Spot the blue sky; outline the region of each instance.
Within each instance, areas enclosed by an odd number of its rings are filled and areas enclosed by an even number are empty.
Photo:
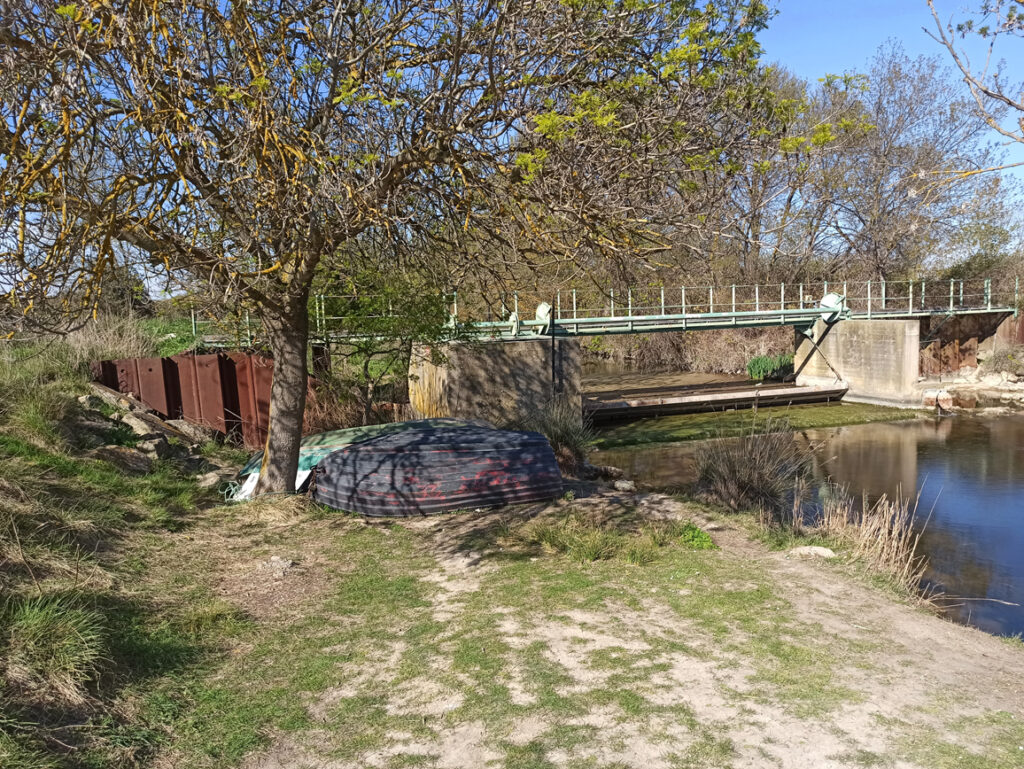
[[[804,79],[814,80],[830,73],[841,73],[853,70],[863,71],[867,61],[881,44],[890,39],[899,41],[910,56],[938,55],[948,60],[948,52],[926,34],[923,28],[933,29],[934,22],[925,0],[775,0],[777,14],[759,38],[765,50],[764,61],[783,65]],[[1008,73],[1017,81],[1024,80],[1024,41],[1016,38],[997,43],[995,59],[1005,59]],[[936,0],[941,18],[960,17],[965,7],[980,5],[980,0]],[[974,63],[983,61],[987,46],[976,40],[961,41]],[[1009,151],[1008,160],[1024,161],[1024,146],[1019,145]],[[1024,181],[1024,169],[1017,168],[1014,174]]]

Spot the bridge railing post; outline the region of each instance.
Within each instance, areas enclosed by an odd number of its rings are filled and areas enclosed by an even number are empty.
[[[577,317],[577,300],[576,289],[572,289],[572,302],[573,318],[576,319]]]
[[[991,278],[985,278],[985,298],[987,309],[991,310],[992,306],[991,282]]]
[[[660,298],[661,314],[662,316],[666,315],[665,298],[665,291],[664,286],[661,286],[660,291]]]
[[[556,290],[556,306],[555,315],[556,319],[561,319],[561,309],[560,290]]]
[[[610,288],[610,317],[615,318],[615,307],[614,288]]]
[[[949,295],[949,312],[952,313],[954,309],[954,280],[950,278]]]
[[[714,291],[713,287],[709,286],[709,313],[714,313]]]
[[[780,284],[780,320],[784,321],[785,317],[785,284],[784,282]]]
[[[627,288],[627,317],[632,317],[632,297],[631,288]]]
[[[686,316],[686,291],[685,286],[681,286],[681,309],[682,315]]]
[[[802,310],[804,309],[804,292],[803,283],[798,283],[799,303],[799,309]]]
[[[872,315],[872,283],[869,279],[867,282],[867,317],[870,319]]]
[[[731,293],[732,311],[735,315],[736,309],[736,285],[732,283],[731,288]]]
[[[914,286],[913,281],[908,281],[908,312],[912,314],[913,312],[913,288]]]
[[[959,304],[962,309],[964,305],[964,287],[962,278],[959,282]]]
[[[883,279],[881,282],[881,296],[882,310],[885,311],[886,309],[886,281]]]
[[[759,288],[759,284],[755,284],[755,312],[760,312]]]
[[[921,287],[920,306],[922,310],[925,309],[925,300],[926,284],[925,280],[921,280]]]

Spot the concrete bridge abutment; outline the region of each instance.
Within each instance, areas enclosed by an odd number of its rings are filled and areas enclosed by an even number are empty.
[[[935,380],[952,379],[964,368],[977,367],[979,360],[1001,346],[1016,343],[1024,333],[1024,324],[1007,312],[992,312],[949,317],[938,315],[907,319],[853,319],[840,321],[830,326],[821,321],[815,324],[811,337],[798,330],[795,335],[794,368],[798,385],[827,386],[842,380],[848,387],[847,399],[892,405],[921,407],[925,389],[935,387]]]
[[[577,414],[582,423],[581,348],[577,339],[556,339],[539,337],[535,340],[505,343],[452,344],[443,350],[433,350],[425,346],[414,349],[409,375],[409,395],[414,414],[419,418],[451,417],[484,420],[498,426],[515,426],[523,423],[539,410],[555,401],[565,401],[567,413]]]

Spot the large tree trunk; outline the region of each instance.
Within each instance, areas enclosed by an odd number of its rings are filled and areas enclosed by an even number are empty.
[[[305,299],[295,303],[289,311],[280,316],[267,314],[263,318],[274,360],[270,402],[269,429],[256,495],[274,492],[294,492],[308,383],[307,355],[308,337],[308,313]]]

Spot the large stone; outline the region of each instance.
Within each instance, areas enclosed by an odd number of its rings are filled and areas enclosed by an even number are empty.
[[[790,557],[831,559],[836,557],[836,553],[830,548],[819,546],[800,546],[789,550],[787,554]]]
[[[151,414],[135,412],[130,412],[120,415],[120,421],[126,425],[137,435],[146,439],[160,436],[166,439],[173,439],[184,444],[193,443],[187,435],[171,426],[155,415]]]
[[[196,444],[203,444],[216,439],[219,433],[211,428],[205,426],[197,425],[183,419],[165,420],[166,425],[178,431],[187,437],[190,442]]]
[[[78,401],[86,410],[95,411],[101,411],[106,402],[101,398],[94,394],[88,394],[86,395],[79,396]]]
[[[995,387],[1001,385],[1004,380],[1000,373],[987,373],[981,376],[980,381],[984,386]]]
[[[121,446],[110,445],[98,448],[88,452],[87,456],[108,462],[118,468],[121,472],[131,475],[144,475],[152,471],[153,461],[147,454],[136,448]]]
[[[613,487],[616,491],[625,492],[635,492],[637,489],[635,482],[628,480],[621,479],[619,480],[614,480]]]
[[[175,458],[184,456],[188,454],[187,449],[179,444],[173,444],[169,442],[167,438],[161,435],[157,435],[156,437],[141,441],[135,446],[150,456],[162,460]]]
[[[134,411],[144,413],[152,411],[147,406],[140,401],[130,396],[111,389],[97,382],[91,382],[89,385],[91,393],[109,405],[117,409],[127,411]]]

